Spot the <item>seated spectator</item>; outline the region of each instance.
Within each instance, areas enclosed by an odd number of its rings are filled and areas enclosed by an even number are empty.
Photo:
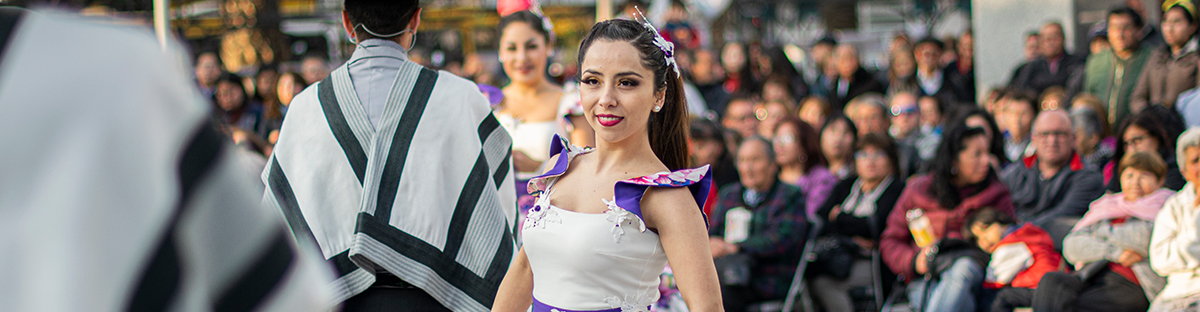
[[[746,139],[741,145],[737,154],[737,164],[741,182],[736,184],[727,185],[720,190],[719,201],[712,215],[712,226],[710,230],[710,247],[714,258],[737,254],[746,254],[753,260],[748,285],[732,285],[722,282],[722,294],[725,311],[744,311],[747,305],[762,301],[783,299],[792,281],[807,231],[807,223],[803,210],[804,199],[800,189],[779,181],[777,177],[778,168],[771,143],[764,138],[756,136]]]
[[[1178,157],[1178,165],[1182,168],[1188,184],[1176,194],[1167,200],[1157,216],[1152,234],[1149,253],[1150,263],[1155,272],[1167,278],[1167,284],[1151,303],[1150,311],[1178,311],[1186,309],[1194,309],[1200,300],[1200,228],[1200,199],[1197,195],[1200,188],[1200,128],[1193,127],[1180,136],[1176,149]]]
[[[791,102],[778,100],[774,101],[768,101],[761,105],[755,109],[755,115],[760,121],[757,127],[758,134],[768,138],[773,138],[775,130],[780,121],[788,117],[792,116],[793,106]]]
[[[216,107],[213,111],[214,117],[218,124],[222,126],[223,131],[232,138],[234,143],[260,153],[267,147],[266,141],[257,135],[255,131],[263,121],[263,110],[260,104],[250,102],[246,89],[243,85],[243,79],[235,74],[227,73],[221,75],[217,82],[214,100]]]
[[[936,38],[928,37],[918,41],[914,48],[914,55],[917,65],[916,81],[918,87],[916,91],[922,96],[935,96],[945,99],[958,102],[975,102],[973,98],[967,92],[967,87],[960,85],[954,80],[946,77],[946,69],[942,64],[940,60],[945,49],[944,43]]]
[[[920,116],[920,129],[923,134],[928,135],[941,135],[944,127],[943,126],[946,119],[945,116],[950,105],[942,98],[934,96],[920,96],[918,99],[918,104]]]
[[[834,84],[829,97],[832,108],[839,111],[854,98],[867,93],[882,93],[886,91],[884,86],[877,81],[867,70],[861,67],[857,49],[853,45],[841,44],[835,49],[833,57],[833,65],[836,69],[838,76]]]
[[[1037,105],[1035,96],[1032,91],[1024,90],[1014,90],[1006,93],[1004,100],[1006,101],[1005,110],[1005,120],[1008,124],[1005,127],[1006,132],[1004,137],[1005,141],[1005,154],[1008,159],[1016,161],[1024,158],[1028,150],[1031,137],[1030,130],[1033,122],[1040,110]]]
[[[821,129],[820,138],[820,142],[821,152],[828,165],[827,167],[833,175],[839,179],[844,179],[852,175],[854,169],[851,161],[853,156],[851,151],[858,136],[858,130],[851,120],[843,116],[834,116],[826,122]]]
[[[1057,22],[1050,22],[1043,26],[1037,36],[1033,36],[1037,39],[1038,58],[1026,64],[1022,70],[1013,77],[1010,86],[1018,88],[1030,89],[1040,93],[1053,86],[1064,88],[1070,75],[1078,68],[1083,66],[1086,59],[1069,54],[1065,49],[1064,42],[1064,33],[1062,25]]]
[[[830,105],[827,100],[819,96],[809,96],[802,101],[797,114],[801,120],[807,123],[815,129],[823,126],[831,111]]]
[[[806,206],[805,212],[810,216],[825,200],[833,186],[840,181],[824,165],[825,161],[820,152],[819,136],[815,130],[799,119],[793,117],[787,118],[780,122],[774,131],[776,135],[773,139],[774,152],[780,167],[779,179],[785,183],[799,187],[805,196]]]
[[[968,28],[957,40],[954,44],[949,44],[948,48],[957,50],[957,55],[952,58],[952,62],[947,63],[945,71],[945,79],[950,80],[953,85],[960,86],[962,91],[957,101],[967,103],[975,103],[977,91],[976,88],[973,32]]]
[[[1117,134],[1117,144],[1113,159],[1122,159],[1124,155],[1139,152],[1151,152],[1156,153],[1166,161],[1167,171],[1165,178],[1165,187],[1174,190],[1180,190],[1186,182],[1183,178],[1177,165],[1173,145],[1175,141],[1175,136],[1171,136],[1164,126],[1164,122],[1155,114],[1155,109],[1148,109],[1129,118],[1122,123]],[[1120,189],[1119,168],[1116,161],[1110,161],[1105,168],[1105,180],[1108,186],[1108,190],[1114,192]]]
[[[849,293],[853,288],[872,285],[870,250],[878,250],[879,235],[886,224],[887,218],[904,188],[905,180],[900,178],[896,169],[898,160],[894,141],[886,135],[873,133],[865,136],[859,141],[854,151],[857,176],[851,176],[837,185],[814,216],[828,219],[822,235],[834,235],[851,239],[856,245],[857,252],[847,277],[839,279],[825,274],[818,275],[812,282],[814,293],[825,311],[852,311],[853,307]],[[881,278],[884,282],[895,278]]]
[[[914,145],[922,138],[920,130],[920,110],[917,102],[917,98],[913,93],[901,91],[891,95],[889,99],[890,127],[887,132],[899,142],[903,142]],[[921,158],[927,158],[923,154]],[[931,158],[932,152],[929,154]]]
[[[845,109],[846,116],[854,122],[860,138],[871,133],[877,133],[887,135],[887,131],[891,126],[887,107],[882,96],[874,93],[868,93],[853,99]],[[917,172],[922,162],[917,149],[910,145],[901,143],[896,147],[899,154],[898,170],[902,178],[906,179]]]
[[[1033,127],[1033,146],[1037,149],[1035,154],[1024,158],[1021,163],[1007,167],[1001,175],[1001,179],[1011,192],[1015,211],[1019,220],[1031,223],[1044,229],[1049,229],[1057,218],[1082,216],[1091,202],[1104,194],[1103,176],[1097,171],[1084,168],[1082,161],[1074,149],[1075,142],[1073,129],[1069,115],[1062,110],[1044,112],[1037,119]]]
[[[990,306],[992,312],[1011,312],[1018,307],[1026,307],[1031,306],[1034,292],[1043,275],[1050,272],[1061,271],[1065,266],[1062,257],[1056,249],[1052,238],[1045,230],[1031,223],[1017,223],[1013,217],[990,207],[986,207],[968,217],[963,235],[969,241],[977,243],[980,248],[991,255],[983,288],[996,293]]]
[[[1109,11],[1107,15],[1107,38],[1112,48],[1089,56],[1085,66],[1085,75],[1081,91],[1098,95],[1109,112],[1109,123],[1114,124],[1120,122],[1130,115],[1130,97],[1151,52],[1151,48],[1141,42],[1144,23],[1141,15],[1129,7],[1121,7]]]
[[[722,125],[726,128],[737,131],[744,139],[757,134],[757,128],[760,120],[756,117],[756,103],[751,99],[747,97],[734,97],[728,104],[724,114],[722,114]]]
[[[984,109],[977,107],[960,107],[948,120],[948,125],[965,125],[968,127],[981,128],[985,130],[985,136],[989,143],[990,161],[997,172],[1009,165],[1010,161],[1003,152],[1003,140],[999,134],[1001,133],[994,119]],[[938,141],[942,140],[939,136]]]
[[[719,188],[731,183],[735,183],[739,181],[737,170],[734,164],[732,152],[727,149],[723,135],[723,129],[713,121],[702,119],[694,119],[689,127],[690,135],[689,147],[693,168],[705,165],[710,165],[712,169],[712,184],[710,198],[705,203],[704,212],[709,214],[716,201],[716,195]]]
[[[1047,89],[1043,92],[1041,94],[1038,101],[1040,111],[1045,111],[1056,110],[1065,108],[1065,91],[1063,88],[1055,86]]]
[[[1076,152],[1080,155],[1085,168],[1100,171],[1110,161],[1115,150],[1116,139],[1112,137],[1108,129],[1108,125],[1103,111],[1096,111],[1103,108],[1093,95],[1085,94],[1076,97],[1075,102],[1071,109],[1071,116],[1074,127],[1076,143]]]
[[[1163,5],[1163,12],[1161,24],[1162,35],[1166,44],[1153,50],[1130,97],[1129,106],[1130,113],[1136,113],[1151,105],[1162,105],[1173,109],[1180,94],[1197,86],[1197,64],[1200,59],[1197,40],[1194,36],[1197,30],[1196,6],[1189,1],[1166,1]]]
[[[727,104],[731,96],[722,86],[723,81],[719,75],[719,61],[714,53],[706,49],[697,49],[692,52],[692,61],[689,72],[690,74],[690,80],[701,94],[710,110],[718,114],[724,113]]]
[[[1146,311],[1150,302],[1163,287],[1166,281],[1153,271],[1147,258],[1155,217],[1173,191],[1162,188],[1166,172],[1166,165],[1156,153],[1140,152],[1127,156],[1120,161],[1122,192],[1106,195],[1093,202],[1088,212],[1075,226],[1063,242],[1063,255],[1079,272],[1075,275],[1063,273],[1049,273],[1042,278],[1031,306],[1037,311]]]
[[[868,93],[852,99],[844,108],[844,115],[852,120],[857,129],[859,138],[869,133],[881,133],[886,134],[890,125],[890,120],[888,117],[888,109],[881,94],[875,93]]]
[[[771,76],[764,82],[760,93],[764,102],[777,102],[794,103],[796,98],[789,82],[789,78],[783,75],[777,74]]]
[[[994,207],[1004,213],[1012,214],[1012,205],[1008,191],[998,179],[990,163],[989,151],[990,146],[984,129],[957,125],[946,134],[932,165],[931,173],[911,178],[894,208],[888,216],[887,224],[880,240],[880,247],[885,264],[893,271],[904,277],[908,284],[907,290],[910,303],[916,311],[973,311],[984,279],[984,268],[974,260],[963,258],[956,260],[944,271],[929,267],[927,258],[935,241],[945,238],[962,239],[961,231],[966,216],[984,207]],[[920,246],[914,238],[913,230],[930,233],[928,237],[923,234]],[[908,216],[912,216],[918,223],[910,223]],[[923,224],[927,225],[928,231],[919,230]]]
[[[916,63],[913,52],[907,48],[894,50],[890,55],[887,73],[887,90],[888,94],[893,95],[900,92],[914,93],[918,92],[915,75],[916,73]]]

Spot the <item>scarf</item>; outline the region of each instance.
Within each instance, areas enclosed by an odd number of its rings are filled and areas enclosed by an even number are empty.
[[[1095,201],[1090,205],[1089,210],[1072,230],[1077,230],[1105,220],[1127,217],[1133,217],[1149,221],[1153,221],[1169,197],[1176,193],[1168,189],[1163,188],[1131,202],[1125,200],[1123,193],[1118,193],[1106,195]]]

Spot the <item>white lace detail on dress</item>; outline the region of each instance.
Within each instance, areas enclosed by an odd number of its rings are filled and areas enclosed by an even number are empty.
[[[534,227],[545,228],[547,223],[561,223],[561,220],[555,211],[551,210],[550,197],[555,191],[551,190],[548,192],[544,192],[540,194],[533,208],[530,209],[524,222],[523,229],[528,229]]]
[[[649,306],[655,303],[656,299],[655,296],[644,293],[640,295],[625,295],[624,299],[615,296],[611,297],[605,298],[604,302],[615,308],[620,308],[622,312],[645,312],[649,310]],[[656,288],[654,292],[658,292]]]
[[[614,223],[612,231],[614,242],[620,243],[620,237],[625,233],[621,225],[626,223],[632,225],[636,224],[639,228],[640,232],[646,232],[646,227],[641,218],[629,211],[618,206],[614,197],[611,201],[607,199],[600,199],[609,208],[605,213],[607,216],[607,220]]]

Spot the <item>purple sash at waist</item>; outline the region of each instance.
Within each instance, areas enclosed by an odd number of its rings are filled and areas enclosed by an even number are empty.
[[[551,306],[539,301],[537,298],[533,298],[532,312],[621,312],[620,308],[607,309],[603,310],[573,310],[560,308]],[[649,308],[647,305],[647,312]]]

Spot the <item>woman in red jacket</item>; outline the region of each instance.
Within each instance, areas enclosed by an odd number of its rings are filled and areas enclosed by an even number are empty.
[[[1013,209],[1008,190],[998,179],[990,164],[990,145],[983,129],[957,124],[947,133],[939,147],[930,174],[914,177],[907,185],[896,205],[889,215],[887,225],[881,237],[880,248],[885,262],[892,271],[905,277],[909,282],[907,289],[911,305],[921,311],[973,311],[976,307],[976,297],[983,283],[984,273],[981,264],[965,258],[958,260],[941,272],[930,272],[926,261],[933,244],[943,238],[962,238],[961,232],[966,218],[975,211],[989,206],[1012,216]],[[920,240],[914,239],[913,232],[921,233]]]

